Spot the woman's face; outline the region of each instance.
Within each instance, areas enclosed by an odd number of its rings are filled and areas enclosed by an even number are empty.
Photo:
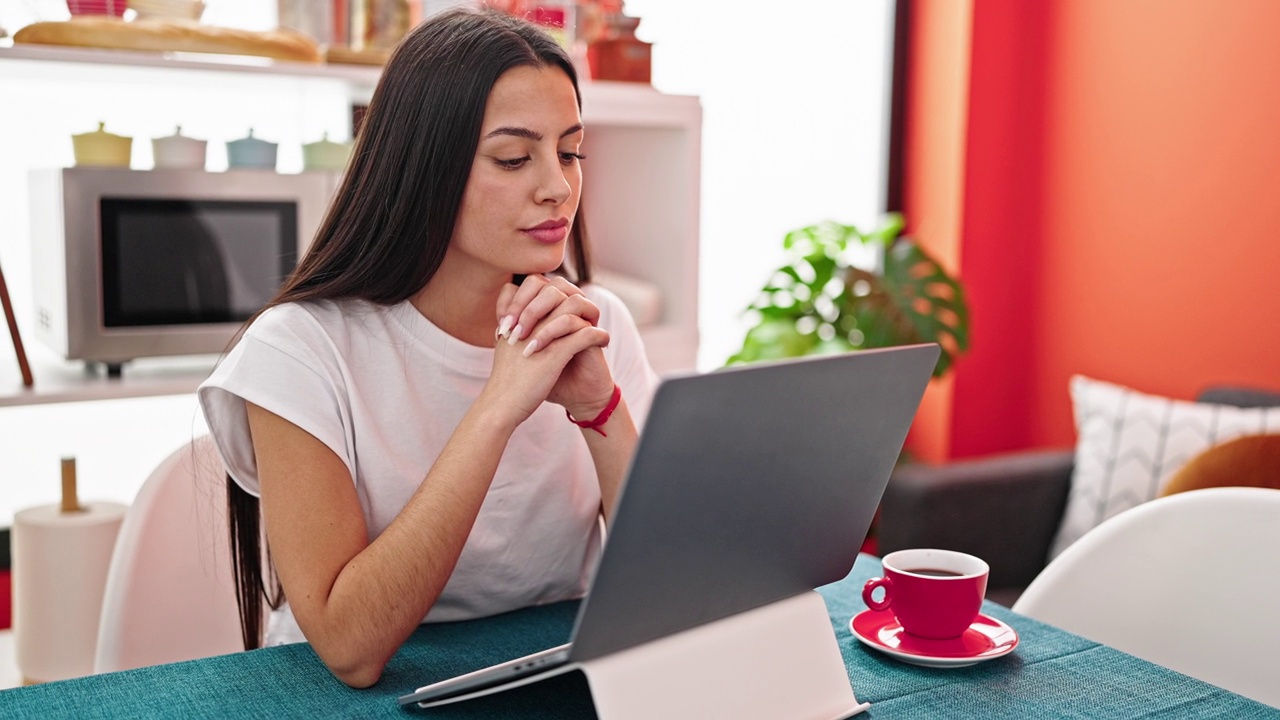
[[[579,150],[584,135],[575,92],[569,77],[559,68],[516,67],[503,74],[494,85],[486,105],[480,140],[463,196],[458,220],[448,252],[453,260],[479,271],[503,276],[551,272],[561,265],[566,239],[578,208],[582,179]]]

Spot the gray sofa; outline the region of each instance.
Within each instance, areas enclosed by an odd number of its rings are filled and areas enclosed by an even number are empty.
[[[939,464],[905,463],[895,469],[882,499],[878,524],[878,545],[880,554],[911,547],[932,547],[959,550],[986,559],[991,569],[987,598],[1010,606],[1043,568],[1066,505],[1074,463],[1073,450],[1037,450]],[[1216,386],[1203,391],[1197,401],[1248,407],[1280,406],[1280,393],[1241,387]]]

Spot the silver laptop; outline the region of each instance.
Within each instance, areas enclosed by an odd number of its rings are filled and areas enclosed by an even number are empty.
[[[938,345],[926,344],[740,366],[705,374],[668,377],[660,384],[619,497],[605,547],[568,644],[426,686],[399,698],[400,705],[436,706],[543,679],[587,661],[803,593],[844,578],[852,568],[940,352]]]

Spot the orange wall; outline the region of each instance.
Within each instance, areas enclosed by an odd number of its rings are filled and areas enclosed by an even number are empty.
[[[924,408],[912,441],[931,449],[924,457],[979,455],[1011,449],[1070,445],[1075,441],[1066,382],[1071,374],[1082,373],[1160,394],[1189,398],[1210,381],[1280,387],[1280,95],[1280,49],[1272,36],[1280,23],[1280,4],[1271,0],[1048,0],[1038,3],[998,0],[958,3],[912,0],[913,20],[904,201],[913,234],[956,264],[970,293],[974,350],[957,365],[947,403]],[[937,137],[963,136],[963,181],[950,186],[935,179],[949,156],[938,157]],[[955,76],[938,59],[954,55],[963,32],[970,38],[963,104],[953,102]],[[949,35],[921,30],[940,23],[951,29]],[[971,11],[967,30],[955,7]]]
[[[1272,0],[1144,0],[1061,0],[1055,3],[1051,122],[1047,130],[1041,275],[1044,291],[1037,332],[1041,358],[1032,392],[1039,400],[1031,440],[1037,444],[1068,443],[1073,437],[1065,388],[1070,373],[1083,373],[1159,394],[1191,398],[1208,382],[1238,382],[1280,388],[1280,42],[1280,4]]]

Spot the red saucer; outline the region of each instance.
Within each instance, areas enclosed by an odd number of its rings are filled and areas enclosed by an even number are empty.
[[[937,668],[964,667],[1008,654],[1018,645],[1018,635],[1011,627],[997,619],[981,614],[959,638],[936,640],[917,637],[905,632],[891,611],[866,610],[853,617],[849,625],[855,637],[867,646],[908,663]]]

